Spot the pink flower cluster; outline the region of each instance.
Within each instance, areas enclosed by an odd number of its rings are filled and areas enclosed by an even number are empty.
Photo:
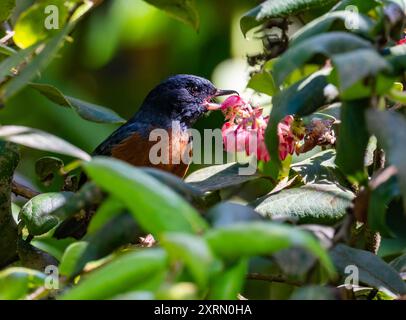
[[[263,116],[263,108],[253,106],[245,101],[240,96],[231,96],[222,103],[221,109],[225,115],[226,121],[222,128],[222,132],[224,147],[227,152],[246,152],[247,155],[255,155],[258,160],[269,161],[270,157],[265,144],[265,131],[269,120],[269,116]],[[304,137],[297,138],[292,129],[292,124],[294,120],[293,116],[288,115],[278,125],[279,149],[279,159],[284,160],[289,154],[293,154],[295,150],[296,142]]]

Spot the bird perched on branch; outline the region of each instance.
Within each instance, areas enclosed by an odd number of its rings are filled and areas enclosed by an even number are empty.
[[[183,154],[190,151],[188,147],[189,139],[187,132],[200,117],[210,110],[219,108],[212,100],[216,97],[238,93],[232,90],[219,90],[207,79],[191,75],[175,75],[162,82],[149,93],[138,111],[130,120],[115,131],[94,150],[93,155],[112,156],[136,166],[154,167],[182,177],[186,174],[189,165],[181,161]],[[150,159],[150,150],[158,141],[150,141],[150,133],[156,129],[162,129],[168,132],[169,139],[167,149],[168,161],[164,163],[156,163]],[[63,222],[55,231],[54,236],[60,238],[71,236],[78,238],[82,237],[86,231],[88,219],[80,219],[75,216]],[[173,130],[173,123],[178,123],[180,130]]]

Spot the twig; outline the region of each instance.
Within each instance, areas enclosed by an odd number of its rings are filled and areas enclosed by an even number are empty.
[[[6,35],[2,38],[0,40],[0,44],[7,44],[8,41],[13,37],[15,33],[12,29],[8,22],[3,22],[2,26],[5,31]]]
[[[302,282],[288,279],[284,276],[282,275],[266,275],[258,273],[249,273],[251,274],[247,274],[246,278],[249,280],[259,280],[263,281],[274,282],[283,283],[295,286],[302,286],[303,284]]]
[[[21,196],[27,199],[30,199],[40,194],[40,193],[28,187],[18,183],[15,181],[13,181],[12,184],[12,192],[16,195]]]

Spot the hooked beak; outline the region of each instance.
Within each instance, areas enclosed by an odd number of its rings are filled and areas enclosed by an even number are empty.
[[[218,89],[215,94],[208,99],[208,101],[206,101],[206,106],[207,110],[217,110],[221,108],[221,104],[215,103],[210,100],[213,99],[213,98],[221,96],[232,95],[234,94],[239,95],[239,93],[237,91],[233,90],[222,90]]]

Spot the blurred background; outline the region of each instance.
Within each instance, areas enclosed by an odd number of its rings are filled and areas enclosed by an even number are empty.
[[[163,12],[141,0],[106,0],[76,27],[71,43],[66,43],[59,55],[37,81],[52,84],[68,95],[113,109],[123,117],[127,119],[136,111],[149,91],[161,81],[170,75],[181,73],[195,74],[210,79],[220,88],[243,90],[248,80],[247,54],[253,54],[261,51],[262,41],[244,39],[239,26],[239,20],[242,14],[254,6],[259,1],[251,0],[196,0],[200,17],[200,32],[196,32],[190,27],[170,17]],[[118,126],[97,124],[83,120],[72,111],[53,104],[32,89],[26,89],[8,102],[0,114],[0,125],[10,124],[21,125],[42,129],[61,137],[83,149],[89,153]],[[35,183],[34,174],[34,162],[45,153],[24,148],[19,172]],[[213,113],[196,124],[197,129],[221,127],[222,122],[222,113]],[[17,0],[16,16],[34,1]]]

